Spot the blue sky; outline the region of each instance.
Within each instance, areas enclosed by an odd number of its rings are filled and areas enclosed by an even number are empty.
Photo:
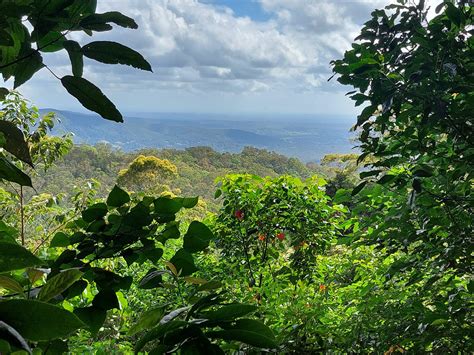
[[[140,26],[137,30],[117,28],[109,32],[99,33],[92,38],[76,34],[72,37],[83,45],[93,40],[110,40],[120,42],[137,50],[149,60],[154,72],[150,73],[119,65],[106,65],[90,60],[85,61],[84,77],[96,84],[110,97],[123,112],[165,112],[297,114],[335,114],[354,115],[358,112],[344,94],[350,89],[338,85],[336,81],[326,82],[331,75],[330,61],[341,57],[373,9],[387,4],[386,0],[117,0],[99,1],[99,12],[118,10],[134,18]],[[21,88],[21,92],[38,106],[83,111],[82,107],[66,93],[58,81],[44,68],[29,82]],[[58,76],[71,74],[67,54],[59,52],[45,55],[45,61]]]

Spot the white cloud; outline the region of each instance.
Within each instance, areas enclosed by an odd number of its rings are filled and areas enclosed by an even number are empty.
[[[196,0],[113,0],[99,2],[99,12],[116,10],[133,17],[139,25],[139,30],[116,28],[110,32],[94,34],[93,40],[114,40],[136,49],[151,62],[154,74],[119,65],[104,65],[91,60],[86,60],[85,77],[96,83],[113,97],[118,97],[130,107],[135,103],[126,101],[130,92],[141,91],[144,86],[150,96],[174,93],[200,94],[257,95],[264,92],[267,99],[275,91],[275,98],[285,92],[292,97],[300,93],[316,93],[345,89],[325,80],[331,75],[330,60],[338,58],[349,46],[364,21],[369,18],[370,11],[385,4],[386,0],[363,1],[323,0],[257,0],[269,16],[269,20],[259,21],[253,20],[249,17],[237,17],[230,8]],[[62,75],[68,73],[67,56],[48,55],[52,69]],[[87,35],[75,36],[83,45],[91,40]],[[295,110],[301,108],[295,99]]]

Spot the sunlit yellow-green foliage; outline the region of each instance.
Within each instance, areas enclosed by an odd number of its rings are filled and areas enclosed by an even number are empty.
[[[171,190],[167,185],[172,179],[178,176],[178,171],[176,166],[167,159],[161,159],[154,156],[150,156],[138,155],[130,164],[128,168],[119,170],[117,183],[120,185],[136,191],[161,192]]]

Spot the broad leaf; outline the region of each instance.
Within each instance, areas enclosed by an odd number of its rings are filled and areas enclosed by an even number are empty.
[[[236,321],[234,325],[222,331],[215,331],[207,333],[206,335],[212,338],[217,338],[225,340],[239,341],[260,348],[276,348],[278,345],[272,331],[264,324],[258,320],[248,319],[242,319]]]
[[[108,12],[100,14],[92,14],[81,21],[80,24],[82,27],[93,30],[97,25],[101,25],[109,23],[114,23],[122,27],[135,29],[139,28],[135,21],[131,18],[120,13],[121,12],[113,11],[112,12]]]
[[[257,310],[258,306],[246,304],[242,304],[236,303],[238,304],[231,304],[225,305],[215,310],[200,313],[200,317],[211,320],[216,320],[220,321],[225,320],[233,320],[240,317],[244,316]]]
[[[4,120],[0,120],[0,133],[2,133],[6,139],[6,143],[3,147],[4,149],[19,159],[25,162],[31,166],[33,166],[32,160],[30,154],[28,145],[22,132],[14,123]]]
[[[4,289],[18,293],[23,296],[23,289],[21,285],[14,279],[3,275],[0,275],[0,288],[4,288]]]
[[[13,244],[8,242],[0,241],[0,273],[10,271],[17,270],[42,264],[43,262],[26,249],[21,246],[17,244]]]
[[[101,115],[103,118],[118,122],[123,122],[122,116],[113,103],[103,94],[99,88],[87,80],[79,77],[71,76],[64,76],[61,80],[62,84],[70,94],[76,98],[84,107]]]
[[[107,200],[107,205],[113,207],[120,207],[130,201],[130,197],[128,193],[116,185],[115,185],[112,190],[109,194]]]
[[[152,309],[146,311],[140,316],[138,320],[129,330],[128,335],[132,336],[140,332],[151,328],[158,324],[159,320],[162,318],[164,311],[164,307],[160,307]]]
[[[14,85],[14,90],[20,86],[27,81],[39,70],[44,67],[43,60],[42,62],[42,57],[39,52],[31,50],[31,53],[28,54],[28,57],[20,61],[15,67],[14,74],[15,78]]]
[[[80,279],[83,273],[76,269],[70,269],[59,273],[51,278],[47,282],[41,289],[38,295],[38,299],[45,302],[60,294],[67,289],[78,280]]]
[[[74,314],[62,308],[43,302],[32,300],[9,300],[0,302],[0,319],[14,328],[27,339],[33,341],[37,341],[48,340],[66,337],[76,330],[80,328],[84,327],[84,323],[79,320]]]
[[[87,325],[91,333],[94,335],[99,331],[105,321],[107,312],[106,310],[92,306],[88,307],[82,308],[76,308],[73,313],[84,323]]]
[[[150,64],[146,61],[142,55],[134,50],[117,42],[101,41],[94,41],[82,47],[82,51],[85,56],[103,63],[110,64],[122,64],[132,66],[139,69],[150,71],[152,71]]]
[[[28,186],[32,187],[32,182],[30,177],[19,169],[17,167],[4,157],[0,157],[0,180],[2,179],[16,183],[22,186]]]
[[[81,77],[83,73],[83,55],[81,50],[81,46],[75,41],[68,40],[63,43],[64,48],[65,48],[68,53],[72,68],[72,72],[75,77]]]
[[[201,251],[207,248],[211,239],[213,238],[213,234],[209,228],[201,222],[193,221],[190,225],[187,232],[184,237],[183,248],[192,253]]]
[[[193,273],[198,270],[195,265],[192,255],[184,249],[179,249],[170,261],[177,269],[180,276],[187,276]]]

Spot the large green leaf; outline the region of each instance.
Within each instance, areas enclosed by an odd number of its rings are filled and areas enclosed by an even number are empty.
[[[34,266],[41,265],[43,262],[26,249],[21,246],[20,245],[2,241],[0,241],[0,273],[15,270],[21,269]]]
[[[118,122],[123,122],[122,116],[113,103],[103,94],[99,88],[84,78],[72,76],[63,76],[61,80],[62,84],[70,94],[76,98],[84,107],[99,114],[104,118]]]
[[[150,64],[146,61],[142,55],[134,50],[117,42],[101,41],[94,41],[82,47],[82,52],[86,57],[108,64],[120,64],[129,65],[142,70],[152,71]]]
[[[183,248],[192,253],[201,251],[207,248],[210,242],[213,238],[213,234],[209,228],[204,224],[197,221],[193,221],[190,225],[187,232],[184,237]]]
[[[135,21],[131,18],[120,13],[120,12],[114,11],[98,14],[92,14],[83,19],[79,24],[84,28],[93,30],[97,25],[101,25],[109,23],[114,23],[122,27],[135,29],[139,27],[138,26]]]
[[[198,270],[195,265],[192,255],[184,249],[179,249],[175,254],[170,261],[176,268],[181,276],[186,276],[191,274]]]
[[[72,68],[72,72],[75,77],[81,77],[83,73],[83,55],[81,50],[81,46],[76,41],[68,40],[63,43],[64,48],[65,48],[68,53]]]
[[[28,145],[25,140],[23,133],[14,123],[4,120],[0,120],[0,133],[2,133],[6,139],[6,143],[3,148],[16,157],[32,166],[33,166],[30,154]]]
[[[2,179],[16,183],[22,186],[28,186],[32,187],[32,182],[30,177],[19,169],[17,167],[4,157],[0,157],[0,179]]]
[[[138,287],[144,289],[151,289],[159,287],[161,287],[163,282],[162,277],[164,274],[168,274],[169,272],[165,270],[157,270],[156,268],[152,268],[140,281]]]
[[[258,307],[254,305],[235,303],[237,304],[231,304],[225,305],[215,310],[203,312],[200,315],[201,318],[218,321],[229,320],[233,320],[240,317],[244,316],[257,310]]]
[[[43,302],[32,300],[9,300],[0,302],[0,319],[14,328],[27,339],[33,341],[38,341],[55,339],[65,337],[80,328],[84,327],[84,323],[77,318],[74,314],[62,308]]]
[[[113,207],[120,207],[130,201],[130,197],[128,193],[116,185],[115,185],[112,190],[109,194],[107,200],[107,205]]]
[[[160,338],[168,332],[172,331],[179,328],[186,326],[188,323],[184,321],[174,320],[163,324],[160,324],[152,329],[148,332],[137,342],[135,346],[135,350],[137,353],[149,342]]]
[[[103,217],[107,214],[108,211],[107,206],[105,203],[97,203],[88,207],[86,210],[82,211],[82,217],[84,221],[89,223],[99,219]]]
[[[84,323],[89,327],[90,332],[94,335],[99,331],[105,321],[107,312],[106,310],[93,306],[82,308],[76,308],[73,313]]]
[[[164,313],[164,307],[159,307],[151,309],[146,311],[140,316],[138,320],[129,330],[128,335],[132,336],[144,330],[150,329],[155,326],[162,317]]]
[[[46,302],[58,295],[67,289],[78,280],[80,279],[83,273],[76,269],[70,269],[59,273],[51,278],[47,282],[41,289],[38,295],[38,299],[42,301]]]
[[[14,72],[15,79],[14,84],[14,90],[20,86],[27,81],[39,70],[44,67],[43,60],[42,62],[42,57],[39,52],[32,50],[27,57],[19,62],[15,67]]]
[[[276,348],[278,345],[272,331],[264,324],[258,320],[248,319],[240,319],[235,322],[235,324],[224,330],[220,331],[213,331],[205,334],[211,338],[217,338],[225,340],[239,341],[260,348]]]

